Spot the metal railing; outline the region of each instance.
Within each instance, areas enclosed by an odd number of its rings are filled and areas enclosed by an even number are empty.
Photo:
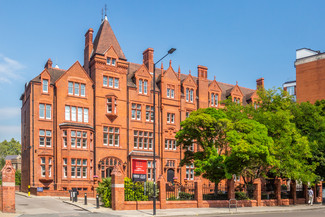
[[[195,187],[194,183],[180,184],[178,184],[166,183],[166,200],[195,200]]]

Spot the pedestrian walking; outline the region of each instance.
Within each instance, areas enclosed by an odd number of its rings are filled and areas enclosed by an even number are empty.
[[[312,189],[310,188],[309,187],[308,193],[309,199],[308,203],[312,206],[313,204],[313,197],[314,193]]]

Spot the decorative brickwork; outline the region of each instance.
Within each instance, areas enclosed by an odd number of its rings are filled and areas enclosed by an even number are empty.
[[[15,211],[15,170],[12,165],[10,160],[6,160],[6,164],[5,165],[2,169],[1,171],[2,175],[2,184],[0,194],[1,194],[0,199],[0,207],[2,212],[7,213],[14,213]]]

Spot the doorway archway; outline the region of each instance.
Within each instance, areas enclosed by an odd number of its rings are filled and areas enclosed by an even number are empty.
[[[98,166],[100,171],[101,177],[101,178],[105,178],[110,177],[115,165],[118,165],[122,168],[120,169],[125,169],[122,167],[123,163],[121,159],[114,157],[105,157],[99,161],[99,165]]]
[[[168,169],[167,172],[167,182],[169,182],[173,183],[174,181],[175,172],[174,169]]]

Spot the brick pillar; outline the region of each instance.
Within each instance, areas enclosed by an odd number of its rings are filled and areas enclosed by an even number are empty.
[[[316,202],[322,203],[322,182],[320,182],[316,185],[318,185],[318,199],[320,199]]]
[[[281,194],[281,179],[277,178],[275,181],[275,194],[277,201],[278,206],[281,205],[282,205]]]
[[[235,191],[234,180],[233,178],[231,179],[227,179],[227,185],[228,199],[235,199]]]
[[[254,198],[257,202],[257,206],[261,206],[262,205],[261,198],[261,180],[259,179],[255,179],[253,185],[254,183]]]
[[[158,178],[157,183],[157,184],[159,191],[159,197],[160,205],[160,209],[166,209],[166,183],[164,178],[162,175]]]
[[[113,170],[111,174],[112,178],[112,190],[111,194],[112,200],[112,209],[115,210],[123,210],[124,206],[124,180],[125,174],[124,176],[123,170],[121,170],[120,166],[116,165],[115,165]]]
[[[197,178],[194,183],[195,187],[195,199],[197,202],[197,206],[198,208],[202,208],[203,206],[203,196],[202,183],[200,178]]]
[[[2,193],[1,191],[2,197],[2,212],[7,213],[14,213],[15,211],[15,170],[12,165],[10,160],[6,160],[6,164],[5,165],[2,169],[1,171],[2,175]]]
[[[305,203],[307,204],[309,199],[308,196],[308,186],[305,184],[303,184],[303,190],[305,199]]]
[[[290,183],[290,194],[293,200],[293,204],[296,205],[297,198],[296,195],[296,182],[295,180],[291,180]]]

